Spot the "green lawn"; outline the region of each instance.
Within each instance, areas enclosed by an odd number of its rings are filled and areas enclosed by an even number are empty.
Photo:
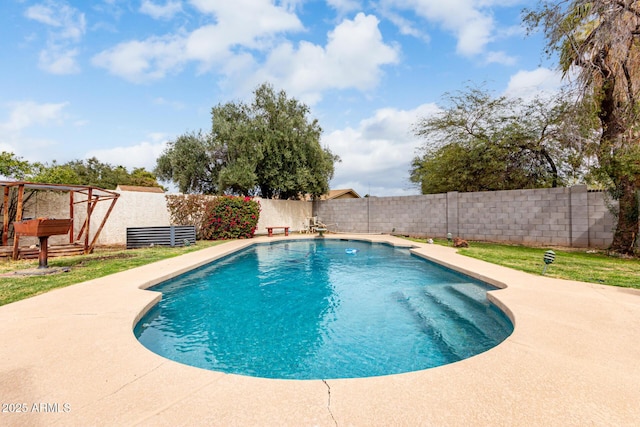
[[[546,250],[552,249],[556,254],[555,262],[549,265],[545,275],[551,277],[623,287],[640,288],[640,259],[634,258],[621,258],[607,255],[604,251],[561,249],[553,248],[535,248],[523,246],[478,242],[470,242],[470,247],[458,249],[463,255],[534,274],[541,274],[544,267],[543,257]],[[447,240],[436,240],[437,244],[448,245]],[[412,240],[424,242],[421,238]]]
[[[212,242],[200,242],[193,246],[177,248],[159,247],[130,250],[97,249],[92,255],[55,258],[49,259],[49,266],[54,267],[70,267],[70,272],[39,276],[24,276],[11,274],[18,270],[35,269],[38,264],[38,260],[20,261],[0,261],[0,275],[7,275],[0,277],[0,305],[6,304],[46,292],[53,289],[67,286],[118,272],[222,243],[218,241]],[[548,267],[546,275],[552,277],[640,289],[640,259],[626,259],[609,256],[602,252],[589,253],[584,250],[564,250],[553,248],[556,255],[555,262]],[[477,242],[470,242],[470,248],[459,249],[460,254],[534,274],[541,274],[544,266],[543,259],[544,252],[550,248],[535,248],[520,246]],[[436,240],[437,244],[447,245],[447,240]]]
[[[38,267],[38,260],[0,261],[0,301],[0,305],[6,304],[40,294],[56,288],[63,287],[115,273],[164,259],[195,251],[222,243],[222,241],[201,241],[195,245],[176,248],[156,246],[152,248],[144,248],[132,250],[97,249],[93,254],[78,256],[51,258],[47,261],[50,267],[68,267],[70,272],[36,276],[28,276],[12,274],[16,271],[34,269]]]

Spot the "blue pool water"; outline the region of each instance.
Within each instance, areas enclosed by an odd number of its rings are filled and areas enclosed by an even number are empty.
[[[152,288],[163,293],[163,300],[145,315],[135,327],[135,335],[148,349],[172,360],[207,369],[259,377],[293,379],[322,379],[367,377],[415,371],[459,361],[490,349],[512,334],[513,326],[506,316],[486,300],[486,291],[495,288],[410,254],[408,250],[369,242],[315,239],[256,245]]]

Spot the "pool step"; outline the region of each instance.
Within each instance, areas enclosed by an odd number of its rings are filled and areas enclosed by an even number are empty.
[[[485,313],[497,323],[497,327],[501,328],[507,335],[511,333],[513,329],[513,326],[507,315],[497,307],[497,306],[487,299],[487,291],[496,289],[491,287],[485,289],[472,283],[465,284],[454,284],[449,287],[450,291],[458,294],[462,294],[466,297],[471,298],[479,303],[483,307],[485,308]]]
[[[497,327],[501,328],[503,332],[508,335],[512,332],[513,326],[507,315],[503,312],[494,304],[489,301],[486,296],[486,290],[481,287],[471,283],[465,283],[461,284],[456,284],[448,286],[448,290],[459,295],[468,302],[477,304],[485,309],[485,313],[497,323]],[[488,290],[493,290],[493,288],[489,288]]]
[[[401,291],[392,292],[392,297],[403,307],[407,310],[412,317],[417,323],[422,331],[434,344],[438,349],[439,353],[443,355],[448,360],[458,360],[464,358],[457,353],[454,347],[449,344],[439,331],[438,325],[428,316],[421,310],[412,303],[411,298]]]
[[[404,304],[421,323],[427,334],[443,344],[449,354],[455,355],[455,358],[459,360],[467,358],[479,353],[482,349],[492,347],[485,335],[467,319],[461,317],[441,301],[417,289],[415,291],[406,295]]]
[[[478,286],[470,283],[428,287],[424,289],[425,294],[449,313],[457,318],[462,322],[478,332],[477,336],[483,346],[490,348],[499,342],[512,331],[512,326],[508,319],[486,299],[486,291]]]
[[[446,286],[447,290],[458,295],[462,298],[467,298],[470,302],[478,304],[478,306],[488,307],[490,304],[486,297],[486,289],[482,287],[472,283],[458,283],[452,284]]]
[[[423,289],[423,294],[430,305],[437,306],[438,309],[446,319],[452,319],[452,323],[456,327],[450,327],[451,331],[458,334],[457,343],[468,353],[469,348],[473,349],[472,354],[466,355],[468,357],[495,345],[495,341],[486,334],[484,328],[479,326],[474,320],[483,317],[478,314],[478,309],[472,306],[466,311],[462,308],[463,304],[459,298],[453,296],[441,287],[428,287]],[[441,291],[447,292],[442,296]]]

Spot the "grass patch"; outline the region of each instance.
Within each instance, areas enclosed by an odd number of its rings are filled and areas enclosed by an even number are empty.
[[[621,258],[607,255],[604,251],[543,248],[480,242],[470,242],[470,247],[457,249],[460,254],[529,273],[540,275],[544,267],[543,256],[547,250],[552,249],[556,254],[555,262],[548,267],[545,275],[550,277],[615,286],[640,289],[640,259],[634,258]],[[447,240],[435,240],[437,244],[448,245]],[[425,242],[425,239],[410,239],[416,241]]]
[[[131,250],[108,248],[96,248],[93,254],[77,256],[50,258],[47,264],[52,268],[69,268],[70,272],[36,276],[29,276],[13,274],[15,271],[34,269],[38,267],[38,260],[0,261],[0,305],[6,304],[40,294],[51,290],[94,279],[154,262],[210,247],[224,242],[220,241],[200,241],[195,245],[183,247],[166,247],[158,246]]]
[[[222,241],[203,241],[193,246],[172,248],[160,246],[130,250],[107,248],[97,248],[93,254],[69,257],[49,258],[49,267],[68,267],[70,272],[39,276],[24,276],[12,274],[16,271],[36,268],[39,260],[0,261],[0,305],[11,303],[55,289],[105,276],[122,271],[223,243]],[[555,262],[548,267],[546,276],[565,279],[640,289],[640,260],[614,257],[601,252],[552,248],[556,254]],[[542,259],[545,251],[549,249],[481,242],[471,242],[470,247],[458,249],[460,254],[518,270],[540,275],[544,266]],[[449,245],[445,239],[440,240],[436,239],[435,244]],[[424,243],[425,239],[410,239]]]

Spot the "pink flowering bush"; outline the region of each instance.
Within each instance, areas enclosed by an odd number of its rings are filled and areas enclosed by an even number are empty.
[[[260,209],[260,204],[249,197],[223,196],[216,198],[208,203],[202,226],[202,234],[205,240],[214,240],[251,238],[254,236],[259,217]]]

